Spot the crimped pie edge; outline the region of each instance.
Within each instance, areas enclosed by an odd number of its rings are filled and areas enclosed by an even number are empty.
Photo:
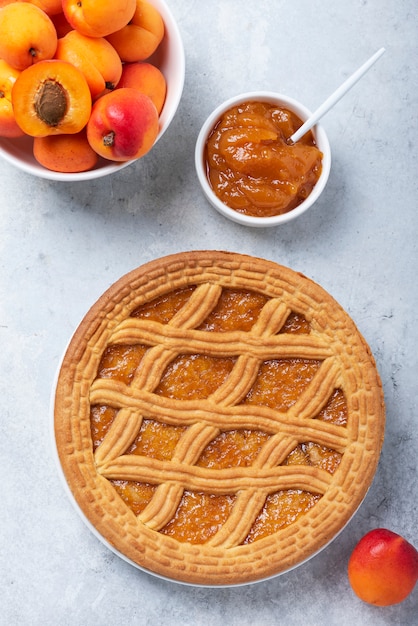
[[[303,562],[330,542],[346,524],[355,512],[366,494],[376,470],[384,435],[384,402],[381,384],[370,349],[351,319],[334,299],[318,285],[301,274],[272,262],[245,255],[218,251],[195,251],[170,255],[145,264],[124,276],[111,286],[91,308],[77,329],[64,356],[57,383],[55,401],[55,437],[61,466],[75,500],[83,513],[104,539],[130,560],[152,573],[182,582],[206,585],[233,585],[257,581],[288,570]],[[275,534],[252,544],[234,547],[227,550],[180,543],[138,524],[134,514],[125,505],[105,478],[97,474],[93,457],[89,427],[89,388],[97,370],[101,349],[85,353],[90,341],[105,346],[107,334],[143,299],[147,300],[184,284],[182,273],[184,266],[191,284],[216,278],[211,267],[221,266],[222,281],[227,286],[240,286],[259,290],[272,296],[292,288],[295,302],[301,302],[302,309],[308,299],[319,306],[312,322],[314,331],[329,333],[330,344],[335,348],[342,344],[350,355],[343,354],[350,374],[354,361],[357,375],[366,383],[366,391],[355,400],[360,404],[352,421],[359,441],[350,444],[337,471],[343,478],[343,490],[340,485],[332,486],[317,504],[297,522]],[[72,418],[78,413],[85,417],[81,422]],[[107,319],[116,312],[116,317],[107,325]],[[78,364],[81,358],[83,364],[80,371]],[[331,320],[332,328],[326,330]]]

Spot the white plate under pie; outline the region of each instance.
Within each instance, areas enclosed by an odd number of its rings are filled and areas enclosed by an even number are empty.
[[[189,585],[225,587],[259,582],[298,567],[327,546],[345,528],[364,498],[376,471],[384,434],[384,404],[381,384],[371,351],[350,317],[323,288],[299,273],[269,261],[230,252],[196,251],[171,255],[144,265],[118,280],[92,306],[71,338],[58,372],[53,397],[54,440],[59,468],[72,501],[93,533],[114,552],[139,569],[162,578]],[[192,386],[197,397],[182,397],[173,381],[178,381],[193,360],[207,362],[210,383],[224,366],[229,368],[220,385],[205,397],[199,397],[199,379]],[[260,390],[281,378],[288,366],[296,368],[296,378],[309,375],[286,407],[270,406]],[[141,355],[129,379],[118,379],[101,365],[105,350],[113,356],[131,349]],[[158,454],[158,441],[151,441],[149,457],[143,440],[154,427],[156,432],[180,429],[170,457]],[[142,308],[151,302],[164,301],[173,289],[183,293],[170,319],[154,318]],[[235,465],[217,458],[216,453],[242,441],[244,431],[251,441],[260,440],[253,460],[240,464],[247,451],[234,448]],[[302,515],[280,527],[285,502],[299,502],[297,493],[307,494],[310,508]],[[94,441],[89,412],[103,406],[112,416],[99,440]],[[149,488],[149,500],[131,505],[119,488],[121,483],[135,489]],[[330,417],[332,402],[343,399],[345,422]],[[194,497],[199,504],[196,514],[211,520],[206,530],[203,517],[192,521]],[[305,320],[303,330],[295,331],[289,321],[292,317]],[[215,502],[220,514],[202,508]],[[189,520],[198,528],[187,538]],[[254,319],[248,324],[246,305]],[[242,301],[239,315],[234,312]]]

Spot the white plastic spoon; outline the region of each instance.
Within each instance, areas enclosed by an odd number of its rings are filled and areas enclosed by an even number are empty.
[[[332,94],[324,102],[304,123],[289,139],[287,143],[292,144],[296,142],[308,132],[333,106],[345,95],[385,52],[385,48],[381,48],[355,72]]]

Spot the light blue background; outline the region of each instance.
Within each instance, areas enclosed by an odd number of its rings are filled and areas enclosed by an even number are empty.
[[[148,156],[109,178],[91,182],[67,184],[35,179],[4,162],[0,164],[0,375],[1,604],[0,623],[9,626],[116,626],[124,624],[180,626],[367,625],[409,626],[418,623],[418,589],[401,605],[381,610],[364,604],[353,595],[346,577],[346,562],[357,540],[371,528],[383,526],[400,533],[418,546],[417,519],[418,486],[417,470],[418,229],[417,204],[418,20],[415,0],[354,0],[350,2],[294,0],[170,0],[169,5],[179,24],[186,52],[186,77],[184,95],[172,125]],[[183,587],[140,572],[107,550],[80,520],[64,492],[55,467],[51,443],[49,404],[55,371],[68,339],[90,305],[115,279],[144,262],[169,253],[198,248],[224,249],[265,257],[304,273],[326,288],[352,316],[373,351],[383,382],[387,406],[386,438],[376,478],[359,512],[338,538],[317,557],[287,575],[249,587],[219,590]],[[382,45],[387,53],[323,121],[332,147],[333,161],[329,183],[317,206],[296,221],[275,229],[250,230],[226,220],[209,206],[198,187],[193,158],[195,139],[206,116],[227,97],[254,89],[275,90],[298,99],[312,110]]]

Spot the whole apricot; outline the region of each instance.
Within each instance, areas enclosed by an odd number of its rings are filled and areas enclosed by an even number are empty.
[[[115,88],[119,81],[122,73],[122,63],[118,54],[109,42],[104,38],[85,36],[74,29],[62,38],[58,40],[57,50],[55,56],[56,59],[70,62],[82,72],[86,79],[90,89],[93,100],[106,92]]]
[[[73,173],[86,171],[92,169],[96,164],[99,158],[96,152],[91,148],[86,135],[86,128],[78,133],[69,135],[65,134],[57,135],[51,135],[44,137],[35,137],[33,145],[33,153],[36,160],[43,166],[52,171],[68,173]]]
[[[12,104],[12,98],[11,94],[13,86],[19,75],[20,71],[8,65],[4,60],[0,59],[0,136],[11,138],[21,136],[24,134],[18,125],[15,120]]]
[[[134,88],[150,97],[157,109],[157,112],[160,114],[164,104],[166,95],[166,80],[160,69],[148,62],[136,62],[132,63],[123,63],[122,74],[117,86],[120,88],[127,87]]]
[[[12,103],[16,121],[22,130],[27,134],[34,137],[55,134],[72,134],[77,133],[87,124],[92,107],[90,90],[83,74],[78,69],[68,62],[54,59],[41,62],[27,68],[21,72],[12,89]]]
[[[129,23],[121,29],[110,34],[107,38],[117,51],[123,62],[132,62],[146,60],[156,51],[163,38],[165,30],[163,19],[158,10],[150,3],[145,0],[136,0],[136,8],[133,16]]]
[[[37,6],[42,10],[48,15],[51,16],[59,14],[62,10],[62,0],[23,0]]]
[[[57,46],[57,35],[54,25],[48,15],[37,6],[26,2],[15,2],[0,8],[0,56],[11,66],[21,70],[47,59],[53,59]]]
[[[56,29],[58,39],[62,38],[69,32],[73,30],[73,28],[66,19],[65,14],[62,12],[55,15],[51,16],[51,19]]]
[[[348,563],[348,576],[351,587],[358,597],[368,603],[378,606],[388,606],[402,602],[413,590],[418,579],[418,553],[415,547],[398,534],[383,528],[378,528],[367,533],[354,548]]]
[[[87,137],[91,147],[101,156],[112,161],[125,161],[142,157],[151,149],[157,137],[159,129],[158,113],[151,99],[147,96],[132,88],[120,88],[106,94],[94,103],[87,127]]]
[[[62,7],[66,18],[73,28],[85,35],[93,37],[104,37],[124,27],[131,19],[135,12],[136,0],[62,0]]]

